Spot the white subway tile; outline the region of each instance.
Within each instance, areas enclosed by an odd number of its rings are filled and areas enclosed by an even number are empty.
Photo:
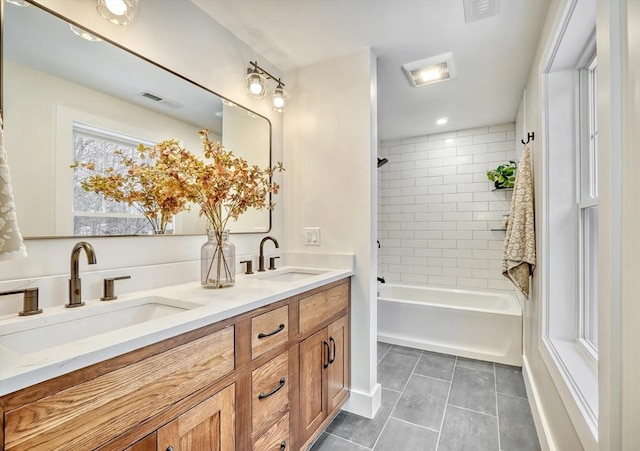
[[[483,190],[482,192],[475,192],[473,195],[473,200],[476,201],[498,201],[502,200],[499,194],[496,194],[496,192]]]
[[[401,263],[404,265],[412,265],[414,266],[418,265],[423,266],[427,266],[428,264],[428,258],[426,257],[408,256],[404,256],[398,259],[401,259]]]
[[[430,247],[429,244],[428,240],[421,240],[417,239],[411,240],[407,239],[403,239],[401,243],[402,248],[403,247],[410,248],[426,248]],[[414,255],[419,255],[416,253],[414,253]]]
[[[457,263],[458,267],[473,268],[484,269],[488,267],[488,260],[477,259],[465,258],[458,258]]]
[[[416,169],[413,169],[401,171],[402,177],[403,178],[412,178],[423,177],[428,176],[428,172],[427,168],[420,168]]]
[[[474,199],[472,193],[461,193],[459,194],[443,194],[443,202],[470,202]]]
[[[415,202],[418,203],[439,203],[443,202],[443,195],[439,194],[430,194],[428,195],[416,195],[415,198]]]
[[[428,262],[429,266],[440,267],[456,267],[457,263],[455,258],[428,258]]]
[[[463,137],[457,136],[459,137],[444,139],[443,143],[443,147],[447,148],[464,146],[473,144],[473,140],[472,136],[467,136]]]
[[[385,256],[380,256],[378,261],[384,264],[401,264],[401,257],[397,256],[392,256],[389,255]]]
[[[502,212],[494,211],[480,211],[476,212],[473,212],[473,218],[474,220],[478,220],[493,221],[502,220],[503,213]]]
[[[472,269],[468,268],[443,267],[442,270],[442,275],[445,276],[470,277],[472,276]],[[458,286],[460,286],[459,283]]]
[[[420,248],[415,250],[415,254],[416,256],[437,257],[441,257],[442,255],[443,250],[441,249]]]
[[[426,159],[416,160],[415,165],[416,169],[428,168],[441,167],[443,164],[443,158],[429,158],[431,159]]]
[[[460,211],[486,211],[489,207],[487,202],[459,202],[458,205],[457,210]]]
[[[396,188],[411,187],[415,186],[415,180],[413,179],[399,179],[397,180],[393,180],[389,181],[389,188]]]
[[[488,148],[486,144],[473,144],[475,145],[457,147],[456,154],[461,156],[466,155],[481,154],[486,153]]]
[[[428,213],[416,213],[415,216],[415,221],[442,221],[443,219],[443,213],[439,212],[432,212]]]
[[[390,167],[390,170],[394,171],[398,171],[398,170],[402,171],[414,169],[415,167],[415,162],[413,161],[405,161],[403,162],[391,162],[389,163]]]
[[[401,193],[401,195],[424,195],[428,193],[428,186],[411,186],[413,187],[408,187],[402,188]],[[420,202],[419,201],[416,197],[416,202]]]
[[[487,189],[489,190],[494,189],[494,182],[491,182],[487,177],[486,172],[487,172],[486,168],[481,171],[481,172],[473,174],[474,175],[473,180],[475,182],[483,182],[487,183]]]
[[[430,230],[436,230],[445,231],[443,230],[455,231],[456,229],[456,223],[455,221],[445,222],[438,222],[432,221],[434,222],[427,222],[429,231]]]
[[[467,277],[457,277],[457,285],[461,287],[486,288],[488,287],[488,282],[486,279],[482,279]]]
[[[431,212],[452,212],[457,210],[457,204],[455,203],[443,203],[441,204],[429,204],[428,207],[428,211]]]
[[[463,249],[443,249],[442,252],[442,257],[448,258],[467,259],[471,259],[472,252],[471,250]]]
[[[428,247],[433,248],[438,248],[442,249],[449,248],[453,248],[453,249],[457,248],[457,245],[455,240],[428,240]]]
[[[478,144],[494,142],[502,141],[506,140],[506,132],[493,132],[495,133],[490,133],[478,135],[473,135],[473,143]]]
[[[432,150],[428,151],[428,158],[433,159],[433,158],[452,157],[457,155],[457,152],[456,148],[448,148],[444,149]]]
[[[457,136],[466,136],[480,134],[484,134],[488,133],[489,129],[488,127],[476,127],[478,128],[474,128],[462,130],[457,131]]]
[[[511,122],[513,123],[508,123],[490,126],[489,128],[489,132],[511,131],[515,131],[515,123]]]
[[[418,136],[402,138],[402,141],[403,145],[406,144],[414,144],[424,142],[428,140],[428,135],[422,135]]]
[[[461,231],[457,230],[453,231],[447,230],[448,231],[443,231],[442,238],[445,239],[466,240],[470,240],[473,238],[472,233],[474,232],[470,231]],[[460,247],[459,243],[457,247]]]
[[[491,250],[475,250],[474,248],[472,258],[477,259],[497,260],[502,258],[502,253],[501,251]]]
[[[509,140],[515,140],[515,131],[508,131],[506,135],[506,139]]]
[[[494,211],[507,211],[507,213],[510,209],[511,203],[510,201],[491,201],[493,202],[489,202],[489,210]]]
[[[430,186],[435,185],[442,185],[443,183],[443,177],[441,176],[431,176],[433,177],[425,176],[427,177],[423,177],[417,178],[415,180],[416,186],[421,186],[426,185]]]
[[[414,221],[414,216],[413,214],[405,213],[402,213],[398,214],[390,214],[389,217],[389,221],[394,222],[401,222]]]
[[[433,185],[429,186],[429,194],[445,194],[456,193],[457,191],[457,185],[453,184],[449,185]]]
[[[474,183],[468,183],[458,184],[458,193],[467,193],[472,192],[470,193],[486,192],[486,183],[482,182],[478,182]],[[471,199],[474,200],[476,199]]]
[[[446,212],[442,213],[442,219],[446,221],[470,221],[473,219],[472,216],[473,212]]]
[[[381,197],[389,197],[398,196],[402,195],[402,190],[399,188],[387,188],[389,189],[385,189],[381,194]]]
[[[454,175],[458,172],[456,166],[447,166],[445,167],[433,167],[428,169],[428,172],[429,176],[448,175]]]
[[[384,179],[387,180],[391,180],[402,179],[403,177],[402,171],[387,171],[389,172],[384,172]]]
[[[456,284],[456,278],[454,277],[441,276],[429,275],[428,278],[428,283],[431,284],[436,285],[440,285],[455,286]]]
[[[493,240],[497,241],[502,235],[504,238],[504,232],[498,231],[486,231],[476,230],[474,231],[473,232],[473,239],[476,240]]]
[[[394,139],[390,140],[384,140],[380,141],[380,148],[385,148],[394,146],[401,145],[401,139]]]
[[[417,222],[414,221],[410,222],[403,222],[402,225],[402,230],[412,230],[416,231],[423,230],[427,230],[428,228],[428,223],[426,222]]]
[[[405,239],[413,239],[415,238],[414,233],[413,231],[401,230],[399,231],[389,231],[388,234],[388,238]],[[379,240],[384,241],[383,237],[378,237]],[[381,250],[382,248],[382,242],[381,244]]]
[[[499,271],[492,269],[473,269],[473,277],[489,279],[496,279],[500,280],[504,277],[503,276],[500,271]]]
[[[435,275],[437,276],[442,274],[442,269],[441,267],[419,266],[415,266],[413,271],[417,274],[428,275]]]
[[[457,240],[457,248],[462,249],[476,250],[481,249],[488,249],[488,242],[485,240],[465,239],[467,240]]]
[[[485,163],[480,163],[477,164],[460,165],[456,167],[458,174],[476,174],[480,173],[484,176],[483,180],[479,181],[486,181],[486,175],[487,169]],[[474,181],[476,181],[475,179],[474,177]]]
[[[396,255],[401,256],[414,255],[414,251],[412,248],[396,247],[398,246],[390,248],[389,249],[389,255]],[[383,246],[387,246],[386,241],[385,243],[384,241]]]
[[[475,156],[473,155],[462,155],[464,156],[446,157],[443,160],[443,166],[454,166],[461,165],[472,164]]]
[[[505,232],[496,232],[502,235],[503,239],[501,240],[495,240],[488,241],[488,249],[491,250],[497,250],[502,251],[504,247],[504,242]]]
[[[506,163],[506,152],[492,152],[490,153],[476,154],[472,156],[473,160],[473,163],[486,163],[501,162]]]
[[[426,230],[416,230],[415,233],[415,239],[423,240],[425,239],[429,240],[430,239],[442,239],[442,231]]]
[[[443,176],[443,184],[447,184],[471,183],[473,180],[473,176],[470,174],[464,174],[460,175],[457,175]]]
[[[442,140],[450,138],[455,138],[456,136],[456,132],[442,132],[444,133],[433,134],[428,136],[430,142],[431,141]]]
[[[391,273],[413,273],[413,271],[414,267],[410,265],[406,265],[390,264],[389,263],[388,270]]]
[[[420,213],[427,212],[428,210],[428,205],[424,204],[406,204],[401,206],[403,214],[404,213]]]
[[[396,196],[394,197],[389,197],[388,200],[390,205],[398,205],[411,204],[415,203],[415,199],[414,196]]]
[[[441,140],[437,140],[433,141],[424,141],[416,144],[416,151],[422,152],[437,149],[439,149],[443,147],[443,141]]]
[[[412,283],[423,284],[427,283],[427,277],[426,275],[414,274],[402,274],[400,278],[400,281],[404,283]]]
[[[506,140],[508,141],[493,142],[487,144],[487,152],[510,151],[515,151],[515,144],[513,140]]]
[[[488,288],[491,289],[496,289],[510,291],[514,291],[514,286],[510,281],[503,277],[503,280],[488,280]]]

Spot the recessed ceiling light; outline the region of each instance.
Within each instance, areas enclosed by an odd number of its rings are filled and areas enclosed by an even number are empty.
[[[443,125],[447,123],[448,122],[448,118],[441,118],[436,121],[437,126],[438,125]]]
[[[453,62],[453,57],[452,53],[446,53],[437,56],[405,64],[402,67],[406,74],[411,84],[416,87],[425,86],[437,82],[451,79],[457,76]]]

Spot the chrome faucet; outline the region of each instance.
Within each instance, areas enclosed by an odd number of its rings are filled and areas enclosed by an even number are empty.
[[[279,246],[278,241],[274,238],[270,236],[266,236],[268,237],[263,238],[260,243],[259,258],[259,266],[258,270],[259,272],[263,272],[265,271],[264,262],[265,262],[264,257],[264,250],[263,250],[265,242],[269,240],[273,242],[275,246],[275,248],[279,248]]]
[[[78,307],[83,305],[81,293],[81,280],[79,276],[79,258],[80,252],[83,248],[87,256],[88,264],[96,264],[95,252],[93,246],[87,242],[78,242],[74,247],[71,254],[70,265],[69,294],[69,303],[64,306],[68,308]]]

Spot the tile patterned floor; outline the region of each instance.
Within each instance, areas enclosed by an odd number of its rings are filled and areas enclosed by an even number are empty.
[[[370,420],[342,410],[312,447],[313,451],[539,451],[540,447],[530,409],[520,368],[413,349],[378,342],[378,379],[382,387],[382,406],[374,419]]]

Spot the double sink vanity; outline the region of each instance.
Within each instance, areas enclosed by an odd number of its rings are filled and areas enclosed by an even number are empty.
[[[307,449],[349,397],[350,278],[352,270],[299,267],[287,267],[237,278],[235,287],[207,291],[194,282],[122,295],[111,301],[88,300],[81,308],[52,307],[37,315],[25,317],[0,317],[0,410],[3,419],[0,434],[4,450],[43,449],[98,450],[280,450]]]

